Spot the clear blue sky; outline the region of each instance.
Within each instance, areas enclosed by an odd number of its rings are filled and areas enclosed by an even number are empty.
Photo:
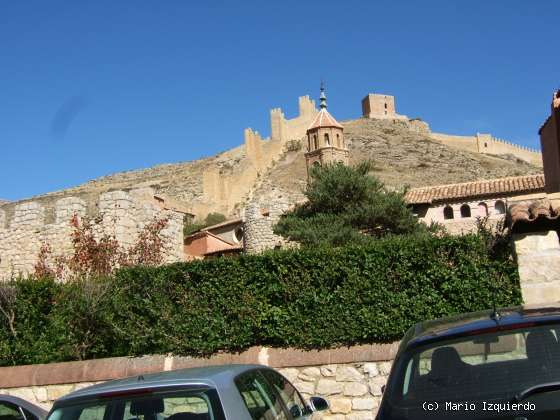
[[[269,134],[268,109],[281,106],[289,118],[297,112],[297,96],[307,94],[317,97],[321,76],[326,82],[330,111],[340,120],[359,117],[361,100],[369,91],[396,95],[398,112],[427,120],[435,131],[463,134],[486,132],[532,147],[539,147],[537,131],[547,114],[553,89],[560,86],[560,56],[558,52],[560,1],[484,0],[454,1],[218,1],[36,1],[2,2],[0,10],[0,198],[18,199],[78,184],[109,173],[199,158],[239,145],[243,140],[243,129],[250,126],[264,134]]]

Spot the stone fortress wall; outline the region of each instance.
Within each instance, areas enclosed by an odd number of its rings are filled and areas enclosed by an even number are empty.
[[[183,218],[185,213],[166,204],[164,199],[155,195],[151,187],[127,191],[117,190],[101,194],[96,202],[88,201],[85,197],[75,196],[61,198],[51,203],[36,200],[10,203],[0,206],[0,280],[6,280],[12,277],[32,273],[42,245],[47,244],[51,246],[54,255],[67,255],[72,251],[70,221],[73,215],[84,216],[102,216],[101,228],[106,233],[113,235],[121,246],[128,247],[133,244],[142,228],[156,218],[168,218],[169,222],[161,234],[167,239],[166,262],[173,262],[183,260]]]
[[[482,134],[478,133],[474,136],[462,136],[437,133],[431,132],[431,138],[448,146],[457,148],[475,153],[499,155],[510,154],[534,165],[542,167],[542,156],[541,151],[512,143],[505,140],[493,137],[491,134]]]
[[[537,166],[542,166],[542,156],[539,150],[529,148],[509,142],[505,140],[496,138],[489,134],[482,134],[478,133],[474,136],[462,136],[431,132],[427,123],[423,123],[422,131],[429,132],[432,139],[451,147],[476,153],[497,155],[510,154]],[[368,94],[362,101],[362,116],[365,118],[399,120],[407,120],[421,124],[421,121],[414,119],[410,120],[404,115],[397,114],[394,96],[379,94]]]
[[[306,96],[301,96],[299,100],[299,115],[291,119],[287,119],[280,108],[275,108],[270,111],[270,119],[271,137],[263,138],[258,132],[249,127],[244,130],[244,142],[242,149],[245,158],[245,162],[238,161],[235,168],[227,173],[218,167],[212,167],[204,172],[202,182],[205,199],[214,206],[219,205],[226,214],[236,213],[232,203],[239,203],[244,201],[259,178],[263,174],[277,161],[285,150],[286,143],[291,140],[300,140],[305,136],[307,128],[310,124],[318,111],[313,100]],[[197,207],[192,209],[195,214],[203,215],[209,211],[203,207]]]

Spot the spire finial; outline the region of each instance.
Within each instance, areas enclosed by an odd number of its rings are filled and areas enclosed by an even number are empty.
[[[326,95],[325,96],[324,82],[325,81],[321,80],[320,91],[321,91],[320,96],[320,107],[321,109],[325,109],[327,108]]]

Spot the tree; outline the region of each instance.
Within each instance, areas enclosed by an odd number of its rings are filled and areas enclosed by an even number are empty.
[[[297,241],[304,245],[332,245],[336,246],[352,243],[364,243],[389,234],[408,234],[427,230],[417,220],[405,203],[403,192],[388,190],[381,181],[369,174],[372,167],[371,162],[363,162],[353,167],[349,167],[339,163],[320,167],[313,167],[310,172],[310,180],[304,193],[308,201],[297,206],[291,211],[283,215],[274,228],[274,232],[290,240]]]

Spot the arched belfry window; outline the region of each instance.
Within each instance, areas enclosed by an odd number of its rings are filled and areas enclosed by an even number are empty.
[[[471,210],[469,205],[467,204],[463,204],[460,209],[462,219],[463,218],[467,218],[471,217]]]
[[[505,204],[503,201],[499,200],[498,199],[495,203],[494,208],[495,206],[495,213],[498,214],[505,214]]]
[[[314,144],[314,149],[318,149],[318,146],[317,135],[315,135],[313,136]]]
[[[449,220],[447,219],[452,219],[454,218],[454,214],[453,209],[451,206],[447,205],[448,206],[445,206],[443,210],[444,218],[444,219]]]
[[[488,208],[486,203],[482,202],[478,204],[479,214],[480,217],[484,217],[488,216]]]
[[[337,146],[338,147],[340,148],[341,146],[340,139],[340,135],[338,134],[336,134]]]
[[[324,136],[325,145],[328,146],[330,146],[330,141],[328,133],[325,133]]]

